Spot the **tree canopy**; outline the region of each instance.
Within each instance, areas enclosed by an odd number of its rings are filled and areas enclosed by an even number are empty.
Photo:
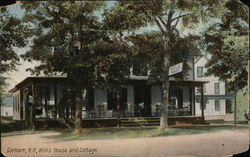
[[[171,58],[171,52],[175,51],[176,47],[174,45],[178,43],[179,33],[185,30],[185,28],[189,29],[193,29],[198,27],[200,23],[205,23],[216,17],[216,18],[222,16],[220,11],[223,7],[223,2],[218,0],[208,1],[200,1],[178,0],[169,0],[165,1],[161,0],[150,0],[148,1],[138,1],[134,2],[128,1],[123,1],[117,2],[114,7],[104,12],[104,22],[106,23],[107,27],[118,32],[121,36],[124,31],[128,34],[138,29],[152,25],[156,25],[160,32],[163,39],[163,46],[161,64],[155,64],[159,70],[162,84],[162,91],[161,116],[162,114],[160,128],[165,129],[167,125],[167,118],[169,102],[169,78],[168,74],[169,72],[169,68],[173,62],[174,58]],[[177,56],[177,53],[174,55]],[[180,27],[176,27],[179,25]]]
[[[101,88],[121,85],[125,82],[129,74],[129,63],[127,55],[130,52],[126,43],[116,38],[112,38],[108,31],[104,31],[103,25],[100,21],[97,15],[105,4],[104,2],[93,2],[80,1],[76,2],[36,2],[32,4],[28,2],[24,2],[22,6],[26,11],[23,20],[28,23],[30,23],[37,29],[34,31],[40,31],[40,34],[35,35],[30,51],[26,52],[23,57],[28,60],[36,60],[41,61],[41,64],[33,69],[29,69],[35,74],[39,74],[42,72],[49,74],[59,73],[67,76],[73,86],[73,91],[76,95],[76,127],[81,129],[82,91],[90,87],[97,87]]]
[[[208,69],[207,75],[214,75],[227,82],[229,89],[234,90],[237,86],[237,90],[241,89],[245,87],[247,83],[247,76],[248,70],[247,66],[249,46],[248,45],[248,18],[249,20],[248,11],[249,11],[248,7],[241,3],[235,0],[230,0],[225,3],[225,11],[222,17],[222,21],[220,23],[216,23],[208,28],[205,34],[206,42],[208,46],[207,50],[212,56],[211,60],[207,64],[206,66]]]
[[[4,91],[4,86],[6,86],[6,82],[5,82],[7,78],[2,75],[12,70],[15,70],[16,65],[18,65],[19,57],[16,51],[19,48],[25,47],[27,42],[27,38],[23,32],[27,30],[26,26],[22,24],[21,20],[11,13],[9,11],[6,7],[1,7],[0,10],[0,94],[1,96]]]

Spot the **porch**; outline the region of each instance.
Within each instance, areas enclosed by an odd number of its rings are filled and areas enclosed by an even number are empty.
[[[82,118],[85,119],[89,119],[94,118],[92,119],[99,118],[117,118],[117,110],[104,110],[104,105],[100,105],[98,106],[98,110],[96,113],[95,110],[86,110],[82,111]],[[172,109],[174,108],[169,107],[168,113],[168,117],[185,116],[192,116],[192,111],[191,111],[186,107],[181,108],[177,109]],[[143,117],[140,115],[143,115],[142,110],[136,110],[138,111],[130,110],[119,110],[120,118],[122,118]],[[161,115],[161,106],[159,105],[155,105],[155,113],[154,115],[146,116],[149,117],[160,117]]]
[[[160,124],[160,117],[132,117],[128,118],[119,118],[121,119],[113,118],[84,118],[82,121],[82,127],[85,128],[91,128],[110,127],[117,127],[118,122],[119,123],[121,128],[122,127],[144,127],[159,126]],[[65,123],[65,120],[61,118],[55,119],[51,119],[37,118],[35,123],[36,127],[36,129],[44,129],[61,128],[65,128],[69,127],[73,128],[74,124],[73,120],[68,121],[70,122]],[[192,116],[174,116],[168,118],[168,125],[171,126],[185,126],[201,124],[206,124],[202,117]]]
[[[131,80],[129,84],[125,87],[120,89],[119,104],[114,96],[118,94],[106,89],[87,89],[82,94],[83,98],[82,101],[83,105],[82,110],[82,119],[87,123],[92,120],[99,121],[116,119],[116,123],[118,119],[127,120],[131,118],[136,119],[143,117],[143,119],[160,119],[162,107],[161,104],[161,89],[160,85],[148,85],[145,80]],[[42,118],[49,121],[59,119],[67,119],[73,121],[75,118],[75,105],[71,98],[72,98],[72,93],[67,89],[71,82],[67,82],[67,77],[28,77],[23,81],[16,85],[10,92],[12,92],[14,96],[13,107],[14,105],[14,120],[23,120],[27,119],[31,116],[32,121],[34,122]],[[176,117],[191,117],[192,120],[195,116],[195,109],[194,88],[198,86],[201,90],[201,103],[203,98],[203,84],[207,82],[197,81],[176,81],[170,80],[170,98],[169,96],[170,105],[168,108],[168,116],[172,119],[176,119]],[[204,121],[204,111],[201,117]],[[34,110],[34,114],[30,112]]]

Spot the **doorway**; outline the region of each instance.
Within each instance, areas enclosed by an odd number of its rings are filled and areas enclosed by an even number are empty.
[[[135,111],[135,117],[150,117],[151,115],[151,87],[145,84],[138,84],[134,86],[134,95]]]

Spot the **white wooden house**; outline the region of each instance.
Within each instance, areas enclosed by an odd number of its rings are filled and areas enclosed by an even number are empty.
[[[28,77],[19,83],[12,89],[10,91],[13,95],[14,99],[13,104],[15,110],[13,110],[13,118],[16,120],[21,120],[25,119],[25,104],[32,105],[33,103],[36,107],[36,118],[59,118],[68,115],[70,118],[69,111],[75,108],[63,108],[62,104],[68,103],[66,99],[67,95],[67,86],[71,83],[67,81],[67,76],[55,76],[53,77],[43,76],[41,77]],[[148,76],[144,76],[134,72],[132,68],[129,84],[121,89],[120,94],[120,107],[119,111],[121,117],[159,117],[161,112],[160,103],[161,105],[161,84],[152,84],[150,85],[146,83]],[[170,97],[169,116],[196,116],[197,109],[195,103],[195,87],[202,88],[206,81],[198,81],[194,80],[194,60],[191,58],[188,63],[190,67],[188,74],[184,80],[180,81],[170,80]],[[83,118],[112,118],[116,117],[117,110],[116,105],[115,93],[106,89],[100,89],[96,88],[94,89],[89,89],[83,92],[83,109],[82,107]],[[25,99],[25,92],[29,91],[29,99]],[[36,98],[36,93],[39,93],[39,98]],[[35,97],[36,100],[32,99]]]
[[[204,76],[207,70],[205,66],[208,61],[211,57],[210,53],[205,55],[198,57],[195,58],[195,68],[194,72],[196,81],[207,81],[208,83],[204,85],[204,109],[205,119],[209,120],[210,119],[216,119],[233,120],[232,109],[232,104],[233,106],[232,100],[234,99],[232,95],[228,94],[227,90],[226,89],[226,83],[218,78],[219,77],[211,76]],[[198,88],[196,88],[195,97],[196,95],[196,103],[195,101],[196,106],[196,110],[195,112],[197,116],[201,115],[200,106],[200,95],[201,95]]]

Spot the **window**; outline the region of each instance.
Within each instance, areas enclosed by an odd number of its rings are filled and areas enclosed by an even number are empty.
[[[145,64],[145,62],[144,64],[141,60],[137,60],[137,61],[133,63],[133,75],[140,76],[147,76],[147,68]]]
[[[226,101],[226,114],[230,114],[234,112],[233,111],[232,108],[233,110],[232,100],[228,99]]]
[[[219,94],[220,92],[220,87],[219,83],[214,83],[214,92],[215,94]]]
[[[215,100],[215,111],[220,111],[220,105],[219,100]]]
[[[199,78],[203,77],[203,67],[197,67],[197,77]]]

